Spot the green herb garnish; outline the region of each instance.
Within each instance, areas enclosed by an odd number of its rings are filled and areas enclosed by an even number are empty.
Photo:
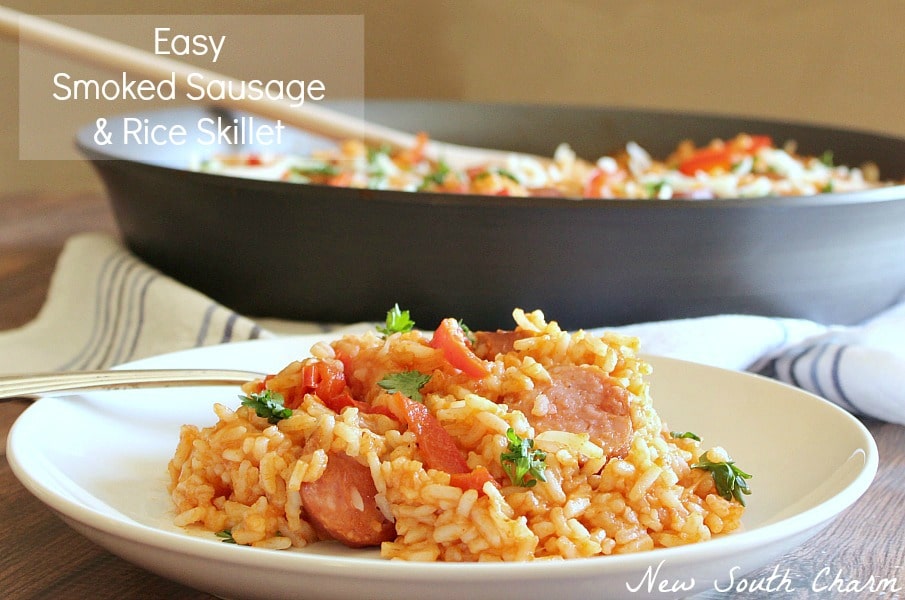
[[[423,190],[432,184],[438,186],[442,186],[446,178],[451,171],[448,165],[444,161],[439,161],[434,171],[429,174],[424,178],[422,183],[419,187],[419,191]]]
[[[691,439],[700,442],[701,438],[696,434],[692,432],[688,431],[683,432],[671,431],[670,436],[675,439]]]
[[[517,177],[510,171],[500,168],[489,168],[476,174],[471,177],[475,180],[483,179],[492,175],[496,174],[500,176],[511,180],[516,183],[520,183]]]
[[[382,144],[378,147],[369,147],[367,150],[367,162],[372,165],[377,159],[380,155],[390,156],[392,149],[388,144]]]
[[[408,371],[389,374],[379,381],[378,385],[391,393],[400,392],[414,401],[419,402],[422,400],[421,389],[430,380],[431,376],[417,371]]]
[[[227,529],[215,533],[216,537],[220,538],[223,543],[235,544],[237,543],[232,535],[231,530]]]
[[[254,393],[247,396],[239,396],[243,405],[254,409],[257,416],[263,418],[267,418],[269,423],[274,424],[283,419],[291,417],[293,413],[292,409],[284,408],[284,399],[282,395],[271,390],[264,390],[259,393]]]
[[[476,338],[472,330],[466,325],[462,319],[458,319],[458,324],[463,333],[470,344],[475,345],[476,343]]]
[[[325,163],[324,164],[305,166],[295,166],[290,168],[290,171],[294,174],[308,177],[313,176],[334,176],[339,174],[339,169],[335,166]]]
[[[719,462],[712,461],[708,458],[707,453],[703,453],[696,464],[690,465],[694,468],[707,470],[711,472],[717,491],[724,499],[729,500],[736,499],[742,506],[746,506],[743,496],[751,493],[746,480],[753,476],[736,467],[733,461]]]
[[[411,331],[414,327],[415,323],[410,317],[410,313],[408,310],[402,311],[397,302],[392,309],[388,311],[386,316],[385,327],[377,326],[377,331],[387,336],[395,333],[399,333]]]
[[[520,183],[519,179],[511,172],[505,169],[497,168],[496,172],[501,176],[509,179],[516,183]]]
[[[382,156],[389,158],[391,150],[389,146],[383,145],[378,148],[368,148],[367,153],[367,173],[372,186],[376,187],[378,183],[382,181],[386,176],[383,163],[378,162],[378,158]]]
[[[544,451],[534,449],[534,439],[521,439],[510,427],[506,433],[508,441],[508,451],[501,453],[500,457],[502,466],[504,470],[513,484],[522,487],[534,487],[538,481],[546,481],[544,473],[546,456]]]
[[[658,197],[663,188],[668,183],[664,180],[653,182],[649,182],[643,185],[649,197],[654,198]]]
[[[820,162],[824,164],[825,166],[830,167],[834,167],[834,154],[832,150],[827,150],[823,152],[820,158]]]

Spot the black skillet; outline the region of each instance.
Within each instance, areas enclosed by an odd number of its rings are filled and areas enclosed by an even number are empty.
[[[444,316],[462,317],[472,328],[512,328],[512,308],[540,309],[567,329],[726,313],[742,313],[808,318],[827,323],[852,324],[888,307],[905,294],[905,185],[862,192],[754,199],[642,201],[624,200],[578,201],[560,198],[507,198],[351,189],[254,180],[195,172],[187,169],[190,159],[212,152],[212,147],[96,145],[90,125],[78,134],[77,145],[92,162],[106,187],[127,247],[152,265],[238,311],[249,315],[332,322],[380,320],[395,302],[410,311],[420,327],[431,328]],[[831,149],[838,164],[876,163],[885,179],[905,180],[905,139],[826,127],[721,116],[617,109],[421,101],[367,102],[366,119],[410,131],[427,131],[434,139],[550,156],[560,142],[568,142],[579,155],[593,160],[634,140],[655,156],[665,156],[681,139],[690,138],[701,144],[745,132],[771,135],[779,143],[795,139],[802,154],[820,154]],[[190,126],[206,113],[197,107],[138,115]],[[324,141],[292,131],[293,148],[304,152]]]

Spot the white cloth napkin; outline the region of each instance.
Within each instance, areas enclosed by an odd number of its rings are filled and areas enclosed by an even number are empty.
[[[363,324],[340,325],[256,319],[240,315],[146,265],[106,234],[82,234],[69,240],[59,259],[46,302],[36,319],[21,328],[0,333],[0,375],[50,370],[99,369],[165,352],[236,341],[299,334],[361,329]],[[821,324],[805,320],[743,315],[721,315],[608,328],[639,337],[644,353],[680,358],[731,369],[760,373],[800,387],[821,396],[858,415],[905,425],[905,298],[902,303],[860,325],[847,327]]]

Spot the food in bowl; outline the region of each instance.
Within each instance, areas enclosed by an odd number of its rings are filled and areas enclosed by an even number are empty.
[[[184,426],[168,472],[177,525],[211,532],[238,544],[281,550],[334,540],[351,547],[379,547],[382,558],[418,561],[519,561],[611,555],[696,543],[740,528],[750,475],[739,469],[721,446],[707,448],[695,433],[670,431],[654,408],[646,379],[651,367],[638,356],[638,339],[611,333],[598,336],[582,330],[566,332],[538,311],[513,310],[513,330],[471,332],[454,318],[444,319],[430,336],[415,329],[408,312],[394,307],[382,328],[313,345],[310,357],[293,362],[274,374],[244,385],[239,406],[214,405],[217,422],[210,427]]]
[[[308,157],[253,154],[216,155],[198,164],[198,169],[207,172],[310,184],[363,188],[523,197],[530,196],[556,196],[584,199],[703,199],[809,195],[863,190],[889,184],[881,181],[877,167],[870,163],[857,167],[834,165],[832,152],[828,151],[819,157],[798,154],[795,143],[790,141],[777,148],[771,136],[742,134],[728,140],[716,139],[699,148],[690,140],[683,141],[664,160],[656,160],[640,145],[630,141],[620,153],[601,157],[593,164],[578,158],[567,144],[560,145],[549,162],[513,152],[504,165],[476,165],[466,170],[454,170],[441,160],[431,160],[424,152],[429,138],[422,133],[414,147],[396,151],[385,148],[368,147],[359,141],[346,141],[337,150],[315,153]]]

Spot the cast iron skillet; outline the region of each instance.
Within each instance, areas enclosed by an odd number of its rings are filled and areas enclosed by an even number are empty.
[[[125,242],[142,259],[243,314],[332,322],[380,320],[394,303],[410,310],[419,327],[431,328],[444,316],[460,316],[473,328],[512,328],[512,308],[540,309],[567,329],[726,313],[742,313],[808,318],[827,323],[852,324],[889,307],[905,293],[905,185],[863,192],[788,198],[679,201],[572,200],[559,198],[507,198],[364,190],[251,180],[187,171],[190,154],[210,152],[211,148],[96,145],[89,125],[77,136],[77,145],[91,161],[105,184]],[[868,133],[751,119],[634,110],[417,101],[368,102],[366,118],[452,142],[522,151],[550,156],[559,142],[568,141],[580,156],[592,159],[634,140],[657,156],[665,156],[681,138],[702,143],[741,132],[771,134],[778,143],[794,138],[803,153],[820,155],[829,148],[840,165],[875,161],[885,179],[905,179],[905,140]],[[204,111],[194,107],[142,115],[168,122],[196,123]],[[323,144],[323,140],[292,132],[298,152]]]

